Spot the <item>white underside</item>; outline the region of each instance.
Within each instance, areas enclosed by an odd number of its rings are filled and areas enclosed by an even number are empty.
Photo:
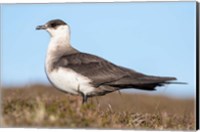
[[[52,71],[53,72],[47,73],[47,74],[51,82],[58,88],[72,94],[80,94],[80,92],[86,95],[90,93],[94,90],[94,86],[93,88],[89,83],[92,81],[86,77],[82,76],[83,75],[78,74],[72,70],[68,68],[62,68],[62,67],[57,69]]]
[[[81,94],[87,95],[93,91],[94,91],[94,86],[93,88],[90,84],[91,80],[88,78],[77,73],[71,69],[62,67],[54,69],[49,68],[52,66],[52,61],[56,58],[55,53],[60,52],[68,52],[66,51],[62,50],[66,48],[67,49],[70,45],[69,39],[70,39],[69,27],[65,25],[66,26],[59,26],[56,30],[52,29],[48,29],[47,31],[51,34],[51,39],[48,48],[47,52],[47,56],[45,66],[47,75],[49,79],[53,84],[53,85],[62,90],[72,94],[78,94],[83,93]]]

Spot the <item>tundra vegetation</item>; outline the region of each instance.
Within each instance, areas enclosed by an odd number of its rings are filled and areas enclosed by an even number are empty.
[[[92,128],[115,129],[126,129],[159,130],[195,130],[195,99],[178,99],[155,95],[133,94],[122,93],[121,95],[116,92],[102,96],[91,98],[89,98],[88,103],[83,105],[81,103],[81,97],[77,96],[73,96],[62,92],[50,86],[38,85],[31,85],[31,86],[4,88],[1,89],[1,98],[2,96],[1,109],[2,114],[0,122],[2,127],[26,127],[49,128]]]

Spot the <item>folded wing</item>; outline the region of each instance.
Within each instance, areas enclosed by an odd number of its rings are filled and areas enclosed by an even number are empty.
[[[146,90],[154,90],[156,86],[161,86],[168,82],[172,80],[176,80],[176,78],[172,77],[162,77],[150,76],[122,67],[116,65],[104,59],[90,54],[82,53],[74,53],[76,54],[65,55],[60,58],[57,63],[60,66],[70,68],[79,73],[87,77],[92,79],[92,80],[91,84],[95,87],[103,86],[107,86],[116,87],[117,89],[130,88],[134,88]]]

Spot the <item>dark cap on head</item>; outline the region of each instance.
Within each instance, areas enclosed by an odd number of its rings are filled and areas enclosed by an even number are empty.
[[[56,28],[61,25],[67,25],[65,22],[59,19],[53,19],[55,20],[48,21],[45,25],[41,25],[36,27],[36,30],[39,30],[49,28]]]

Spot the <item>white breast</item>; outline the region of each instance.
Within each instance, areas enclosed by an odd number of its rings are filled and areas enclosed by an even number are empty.
[[[52,69],[54,59],[58,59],[56,54],[59,53],[61,54],[61,52],[65,53],[70,46],[69,39],[69,33],[67,32],[65,33],[57,33],[56,35],[52,35],[51,40],[48,47],[45,65],[46,73],[49,79],[53,84],[53,85],[62,90],[72,94],[80,94],[80,92],[86,95],[93,91],[94,89],[90,84],[91,80],[88,78],[79,74],[72,70],[68,68],[61,67],[55,68],[57,69]],[[63,30],[59,29],[62,31],[65,31],[63,27]],[[66,51],[64,50],[65,48],[66,50]]]
[[[89,83],[92,81],[86,77],[83,76],[77,73],[72,70],[67,68],[61,68],[63,67],[56,69],[52,71],[49,73],[47,73],[48,77],[53,84],[58,88],[72,94],[79,94],[81,92],[85,94],[86,95],[93,91],[94,89]]]

